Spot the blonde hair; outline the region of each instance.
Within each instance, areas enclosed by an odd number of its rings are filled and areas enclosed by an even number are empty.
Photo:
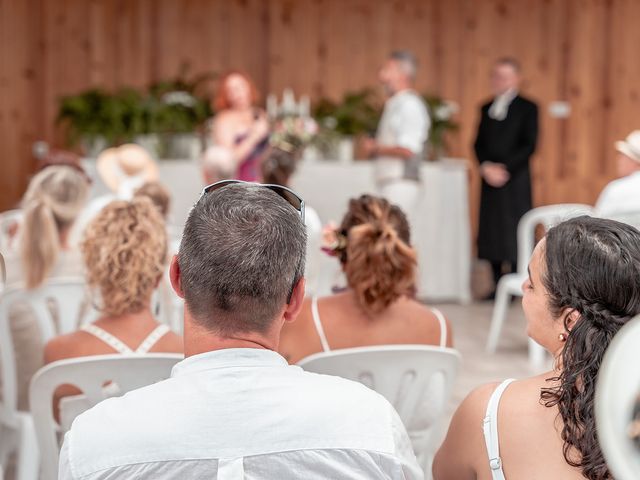
[[[115,201],[107,205],[87,227],[81,248],[87,272],[87,281],[90,287],[100,293],[101,303],[98,307],[103,314],[110,316],[141,312],[148,304],[152,294],[163,272],[166,258],[167,242],[165,225],[161,215],[149,198],[137,197],[130,201]]]
[[[402,296],[413,294],[415,287],[415,278],[417,262],[416,252],[410,245],[410,231],[406,217],[401,210],[384,199],[368,195],[364,195],[359,198],[350,200],[349,209],[341,224],[341,232],[347,238],[346,247],[341,255],[348,283],[355,293],[361,307],[367,315],[374,315],[383,311]]]
[[[75,220],[86,203],[89,191],[89,181],[80,171],[68,166],[59,165],[45,168],[33,177],[23,198],[24,219],[21,229],[21,255],[27,289],[38,287],[47,278],[57,261],[60,249],[60,235],[62,231],[68,229]]]

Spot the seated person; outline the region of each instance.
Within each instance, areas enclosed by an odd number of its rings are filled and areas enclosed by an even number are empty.
[[[203,153],[201,157],[201,169],[202,175],[205,185],[212,184],[222,180],[233,178],[236,167],[231,150],[227,148],[219,146],[209,146]]]
[[[99,299],[94,302],[102,315],[92,324],[84,325],[76,332],[54,338],[45,347],[45,363],[68,358],[116,353],[183,352],[183,343],[180,337],[156,321],[151,310],[152,295],[164,272],[167,246],[165,227],[159,211],[148,198],[136,198],[130,202],[119,200],[111,203],[102,209],[86,229],[81,248],[85,263],[87,283]],[[56,398],[79,393],[77,389],[69,386],[60,388],[56,393]]]
[[[166,186],[157,181],[143,183],[143,185],[135,190],[133,196],[135,197],[144,196],[149,198],[159,211],[165,221],[168,219],[171,205],[171,195]]]
[[[318,289],[321,266],[320,262],[322,254],[321,248],[322,238],[322,223],[318,214],[311,206],[305,204],[305,223],[307,230],[307,249],[305,278],[306,282],[305,287],[307,297],[313,295]],[[295,171],[297,161],[294,153],[283,148],[271,147],[261,165],[261,182],[267,184],[274,184],[289,187],[291,178]]]
[[[596,203],[595,209],[598,215],[605,217],[628,212],[640,212],[640,130],[635,130],[625,140],[616,142],[617,158],[617,174],[619,178],[609,183],[602,191]]]
[[[446,439],[435,458],[433,472],[435,480],[512,479],[612,479],[598,443],[595,421],[594,402],[596,379],[606,349],[617,332],[640,311],[640,232],[631,226],[610,220],[583,216],[552,227],[536,247],[529,264],[529,277],[523,284],[523,304],[529,337],[544,347],[555,359],[553,370],[532,378],[485,385],[472,392],[463,402],[453,417]]]
[[[300,199],[280,196],[278,190],[254,184],[222,182],[209,187],[189,213],[179,253],[171,262],[171,278],[176,293],[185,299],[184,329],[186,359],[173,367],[172,378],[101,403],[76,418],[66,436],[60,458],[60,480],[114,478],[158,479],[163,478],[274,479],[423,479],[404,428],[395,410],[384,398],[360,384],[336,377],[312,374],[290,365],[276,352],[283,323],[295,320],[304,299],[305,228],[301,220]]]
[[[311,354],[332,349],[389,344],[421,344],[445,346],[452,346],[451,330],[446,319],[438,310],[429,308],[414,299],[416,268],[416,253],[410,245],[410,231],[406,217],[401,210],[384,199],[368,195],[350,201],[348,211],[339,227],[333,251],[341,262],[347,281],[348,289],[341,293],[319,299],[315,297],[304,302],[298,321],[285,326],[279,350],[290,362],[294,363]]]

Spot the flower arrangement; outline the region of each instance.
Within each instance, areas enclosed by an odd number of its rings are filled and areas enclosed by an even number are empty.
[[[452,131],[456,131],[460,126],[452,119],[459,109],[455,102],[447,101],[438,96],[424,94],[423,98],[427,107],[431,121],[431,125],[428,140],[429,154],[430,159],[434,160],[440,158],[444,153],[446,149],[446,133]]]
[[[272,124],[272,132],[270,138],[270,144],[276,147],[293,154],[298,157],[306,146],[312,143],[318,132],[318,125],[314,119],[309,116],[309,98],[302,95],[297,103],[293,93],[290,89],[286,89],[283,94],[282,101],[279,105],[277,99],[272,93],[267,99],[267,112]]]

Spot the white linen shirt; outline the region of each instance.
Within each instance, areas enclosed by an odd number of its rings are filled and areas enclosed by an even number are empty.
[[[610,215],[621,214],[629,212],[640,212],[640,171],[611,182],[603,189],[597,201],[595,208],[598,215],[606,217]]]
[[[376,141],[379,145],[391,147],[397,146],[408,149],[417,156],[422,153],[430,128],[430,119],[425,105],[421,97],[415,92],[411,90],[404,90],[395,94],[386,102],[376,135]],[[396,157],[380,156],[375,159],[375,179],[379,183],[405,179],[406,161]]]
[[[59,479],[105,480],[114,479],[192,480],[197,479],[235,480],[240,479],[370,480],[375,479],[422,479],[423,475],[417,463],[405,430],[396,412],[383,397],[361,385],[341,378],[304,372],[300,367],[288,365],[285,359],[273,351],[257,349],[227,349],[197,355],[186,359],[175,366],[169,379],[102,402],[76,419],[66,435],[60,458]]]

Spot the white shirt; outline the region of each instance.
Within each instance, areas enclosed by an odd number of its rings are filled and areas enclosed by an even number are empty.
[[[597,201],[595,208],[598,215],[607,217],[606,216],[631,212],[640,212],[640,171],[611,182],[603,189]]]
[[[421,97],[415,92],[411,90],[404,90],[397,93],[387,100],[377,131],[376,140],[379,145],[392,147],[396,146],[405,148],[411,151],[417,156],[422,152],[429,133],[430,119],[425,105]],[[375,160],[375,174],[377,182],[381,183],[403,179],[407,177],[406,172],[407,161],[396,157],[380,156]]]
[[[227,349],[195,355],[175,365],[170,379],[103,402],[78,417],[66,435],[60,458],[59,479],[105,480],[110,479],[196,480],[277,479],[333,480],[422,479],[423,475],[417,463],[405,430],[396,412],[383,397],[359,384],[340,378],[304,372],[300,367],[288,365],[283,357],[272,351],[257,349]]]
[[[512,102],[518,95],[518,91],[514,89],[509,89],[504,93],[500,95],[496,96],[494,100],[489,108],[488,113],[489,117],[495,120],[502,121],[506,119],[508,112],[509,107]]]

